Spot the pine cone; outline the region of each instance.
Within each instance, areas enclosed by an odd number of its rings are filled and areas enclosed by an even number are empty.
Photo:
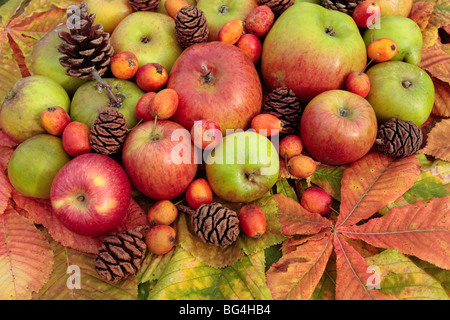
[[[274,15],[278,16],[282,14],[287,8],[294,4],[295,0],[259,0],[259,5],[265,5],[269,7],[273,11]]]
[[[195,234],[203,240],[204,242],[222,247],[226,247],[233,243],[238,237],[240,229],[238,216],[236,212],[223,206],[219,203],[213,203],[200,206],[191,217],[191,221]]]
[[[208,40],[209,31],[207,23],[206,18],[203,12],[195,6],[189,5],[181,8],[175,17],[175,30],[178,41],[181,46],[185,48],[190,46],[194,44],[205,42]]]
[[[80,6],[73,5],[67,9],[67,26],[70,32],[62,31],[59,32],[59,36],[64,42],[58,46],[58,51],[64,55],[59,60],[61,65],[67,68],[66,73],[73,77],[85,80],[93,80],[94,78],[92,71],[96,70],[99,76],[102,76],[107,70],[114,52],[113,48],[110,44],[110,33],[104,32],[102,24],[94,24],[95,14],[89,14],[87,5],[84,0]]]
[[[120,151],[126,138],[128,131],[125,118],[118,110],[111,109],[107,109],[99,113],[91,129],[90,136],[90,141],[92,149],[96,152],[106,155],[114,154]]]
[[[135,274],[141,267],[142,260],[144,256],[146,248],[144,233],[136,229],[114,234],[110,234],[105,237],[97,255],[95,268],[99,276],[104,280],[114,282],[124,279],[131,275]]]
[[[161,0],[129,0],[129,3],[132,8],[136,11],[155,11],[160,6]]]
[[[379,152],[395,158],[406,157],[414,154],[421,148],[423,140],[423,134],[420,128],[412,122],[393,118],[381,125],[379,127],[375,144]]]
[[[283,128],[280,134],[280,138],[284,137],[291,134],[298,134],[299,130],[301,115],[302,110],[298,99],[293,91],[285,87],[281,87],[276,89],[269,93],[262,108],[262,113],[267,113],[271,114],[275,116],[281,120],[283,124]]]
[[[332,10],[340,11],[349,15],[352,15],[354,10],[358,4],[364,1],[365,0],[322,0],[322,5],[326,8]]]

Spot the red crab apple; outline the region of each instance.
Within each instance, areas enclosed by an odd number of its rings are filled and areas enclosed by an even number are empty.
[[[54,214],[69,230],[82,235],[91,236],[98,236],[117,227],[122,221],[126,214],[131,198],[131,186],[125,171],[116,161],[107,156],[95,153],[89,153],[78,156],[67,163],[56,175],[51,186],[50,199]]]
[[[329,214],[332,203],[332,198],[327,192],[320,188],[315,186],[313,186],[308,188],[304,191],[302,195],[301,202],[302,207],[306,209],[311,212],[319,213],[323,216]]]
[[[136,127],[129,133],[123,146],[122,154],[122,158],[125,169],[133,185],[141,192],[145,195],[153,199],[172,199],[182,194],[195,177],[197,170],[197,161],[195,149],[193,145],[188,131],[180,125],[172,121],[166,120],[158,120],[155,127],[155,121],[147,121]]]
[[[328,10],[316,4],[297,1],[294,5],[290,6],[274,23],[264,40],[261,59],[261,69],[263,80],[270,90],[284,86],[293,90],[299,100],[306,104],[317,95],[325,91],[344,88],[346,79],[349,73],[362,70],[367,62],[366,48],[357,25],[349,15],[335,10]]]
[[[369,102],[360,96],[350,92],[342,90],[329,90],[317,96],[305,107],[301,120],[300,128],[301,138],[305,148],[314,159],[322,163],[330,165],[339,165],[349,163],[359,159],[367,153],[372,147],[376,137],[377,131],[377,121],[375,113]]]
[[[247,32],[255,35],[259,37],[265,36],[272,26],[275,19],[275,16],[272,10],[268,6],[264,5],[260,5],[251,11],[247,16],[245,20],[245,28]]]
[[[248,129],[252,118],[260,112],[262,103],[262,86],[257,72],[253,63],[244,52],[235,46],[224,42],[215,41],[193,45],[186,49],[176,61],[170,73],[167,88],[172,88],[178,93],[179,101],[177,110],[171,119],[190,130],[196,120],[209,119],[216,121],[225,135],[227,129]]]
[[[261,41],[258,37],[253,34],[243,34],[239,39],[236,44],[236,46],[242,50],[249,56],[253,63],[256,63],[260,59],[262,47]]]
[[[214,148],[221,142],[222,138],[222,132],[219,125],[215,121],[208,119],[204,119],[197,121],[195,121],[192,127],[190,132],[192,141],[194,145],[201,149],[206,150],[210,150]]]

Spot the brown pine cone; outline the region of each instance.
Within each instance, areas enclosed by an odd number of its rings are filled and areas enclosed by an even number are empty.
[[[421,148],[423,140],[423,133],[419,127],[412,122],[393,118],[382,124],[379,127],[375,143],[378,151],[382,153],[395,158],[406,157],[414,154]]]
[[[205,42],[208,40],[209,31],[207,23],[206,18],[203,12],[195,6],[189,5],[181,8],[175,17],[175,30],[178,41],[181,46],[185,48],[190,46],[194,44]]]
[[[191,221],[195,234],[203,240],[204,242],[225,248],[235,242],[240,232],[239,221],[237,213],[229,208],[224,207],[219,203],[212,203],[210,204],[200,206],[191,217]]]
[[[89,14],[87,3],[83,1],[80,6],[73,5],[67,9],[67,26],[70,32],[60,31],[58,35],[64,42],[58,46],[58,51],[64,55],[59,58],[60,64],[67,69],[65,74],[84,80],[92,80],[96,77],[92,73],[95,69],[100,77],[107,71],[112,57],[114,53],[114,49],[110,44],[110,33],[104,32],[102,24],[94,24],[95,14]]]
[[[299,130],[301,115],[302,110],[298,99],[293,91],[285,87],[281,87],[274,90],[268,94],[263,106],[261,113],[267,113],[271,114],[275,116],[281,120],[283,124],[283,128],[280,134],[280,138],[293,134],[298,134]]]
[[[284,11],[292,5],[294,4],[295,0],[259,0],[259,5],[265,5],[269,7],[273,12],[276,16],[277,16],[281,15]]]
[[[354,10],[358,4],[365,0],[322,0],[322,5],[326,8],[330,10],[340,11],[349,15],[352,15]]]
[[[140,268],[147,248],[144,239],[146,234],[137,229],[134,229],[116,234],[110,234],[105,237],[97,255],[96,256],[96,261],[95,268],[99,276],[106,281],[115,282],[126,278],[130,275],[135,274]]]
[[[121,149],[126,138],[128,131],[125,118],[118,110],[112,109],[107,109],[99,113],[91,129],[90,136],[89,136],[92,149],[96,152],[106,155],[118,153]]]
[[[160,6],[161,0],[129,0],[129,3],[132,8],[136,11],[155,11]]]

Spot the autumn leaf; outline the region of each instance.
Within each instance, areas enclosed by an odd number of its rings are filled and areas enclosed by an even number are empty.
[[[437,79],[432,78],[435,90],[435,100],[432,111],[432,114],[442,117],[450,117],[450,85]]]
[[[43,235],[34,225],[31,221],[20,215],[13,209],[9,208],[0,217],[0,299],[5,300],[21,300],[30,299],[32,293],[41,289],[44,284],[48,282],[53,266],[53,255],[48,242]]]
[[[406,206],[393,208],[387,215],[379,218],[375,218],[360,226],[342,227],[339,230],[342,234],[351,238],[362,240],[376,247],[395,249],[404,254],[413,255],[421,259],[429,262],[441,268],[450,269],[450,259],[448,259],[450,251],[450,195],[440,198],[435,198],[425,202],[420,201]]]
[[[340,202],[341,194],[341,182],[344,171],[347,166],[341,165],[343,166],[335,166],[319,165],[311,177],[311,182],[325,190],[331,196]]]
[[[450,85],[450,44],[442,44],[439,40],[432,47],[423,48],[422,53],[422,59],[419,65],[419,67],[426,71],[430,73],[431,76],[440,80]]]
[[[409,18],[416,22],[422,31],[428,26],[429,20],[433,12],[435,3],[434,2],[418,1],[413,3],[409,16]]]
[[[340,211],[336,225],[338,229],[341,225],[351,225],[355,224],[361,220],[370,218],[373,214],[398,198],[409,189],[413,186],[420,173],[420,166],[415,155],[404,158],[394,159],[379,153],[371,153],[352,163],[344,172],[341,184],[342,185]]]
[[[426,145],[421,152],[446,161],[450,161],[450,119],[444,119],[436,124],[430,132],[427,139]]]

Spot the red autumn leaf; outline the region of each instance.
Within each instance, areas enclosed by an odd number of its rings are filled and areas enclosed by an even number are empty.
[[[422,151],[423,153],[446,161],[450,161],[450,119],[443,119],[432,128],[427,137],[426,145]]]
[[[357,223],[361,220],[370,218],[373,214],[398,198],[405,192],[413,186],[420,173],[420,165],[415,155],[404,158],[396,159],[377,153],[372,153],[351,164],[349,168],[345,169],[341,183],[341,197],[340,212],[336,224],[337,228],[343,225],[352,225]]]
[[[396,249],[404,254],[413,255],[421,259],[429,262],[441,268],[450,269],[450,261],[449,257],[450,249],[450,196],[446,196],[442,198],[434,198],[426,202],[419,202],[401,207],[395,207],[385,216],[373,219],[360,226],[353,226],[345,228],[341,228],[340,231],[343,235],[356,239],[360,239],[376,247]]]
[[[382,294],[381,292],[369,286],[373,284],[370,278],[372,274],[361,254],[359,253],[350,245],[346,241],[341,235],[335,234],[333,239],[336,256],[336,267],[337,271],[336,288],[336,299],[341,300],[381,300],[394,299],[393,297]]]
[[[279,213],[278,216],[282,229],[283,235],[291,235],[300,234],[307,235],[316,234],[327,228],[332,228],[331,222],[317,213],[312,213],[303,208],[298,202],[282,194],[278,194],[273,196],[277,204]]]
[[[301,299],[306,300],[310,298],[322,275],[333,250],[332,239],[331,233],[327,232],[325,236],[317,238],[310,239],[302,244],[295,247],[295,249],[290,249],[289,253],[284,254],[279,260],[270,267],[266,274],[268,285],[272,292],[272,296],[275,300],[284,299],[290,300],[295,299]]]
[[[426,28],[429,22],[431,15],[432,15],[435,3],[434,2],[426,1],[418,1],[413,3],[409,16],[409,18],[415,21],[422,31]]]

